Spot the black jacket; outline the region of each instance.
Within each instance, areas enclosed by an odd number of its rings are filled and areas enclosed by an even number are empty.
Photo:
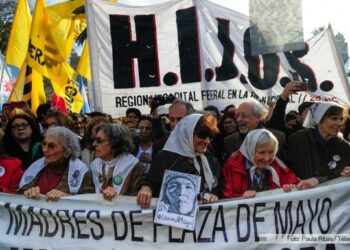
[[[162,182],[165,170],[169,170],[176,171],[189,174],[199,175],[193,163],[191,163],[187,157],[171,152],[163,150],[160,150],[153,161],[145,182],[141,184],[151,186],[153,197],[159,197]],[[217,181],[215,182],[213,187],[211,193],[218,195],[219,194],[218,185],[220,177],[220,167],[218,162],[216,158],[211,155],[210,153],[206,152],[205,154],[207,158],[214,177]],[[208,191],[205,187],[203,180],[200,191]]]
[[[331,138],[323,143],[318,139],[316,128],[311,128],[299,131],[290,136],[287,151],[287,161],[292,169],[299,178],[304,179],[315,177],[318,179],[320,183],[338,177],[345,166],[350,166],[350,144],[340,137]]]

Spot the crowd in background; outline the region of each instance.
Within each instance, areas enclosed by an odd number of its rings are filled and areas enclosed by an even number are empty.
[[[158,197],[165,171],[170,170],[201,176],[200,192],[197,201],[202,204],[215,202],[224,198],[253,198],[257,192],[281,188],[285,193],[294,189],[301,190],[317,187],[320,183],[342,176],[350,176],[350,122],[348,116],[348,108],[332,102],[306,102],[301,104],[297,110],[286,112],[286,108],[291,95],[301,90],[301,84],[297,81],[291,81],[286,85],[277,102],[266,107],[254,99],[244,101],[238,105],[231,104],[221,111],[214,106],[209,106],[201,110],[195,110],[191,104],[172,97],[156,96],[148,101],[151,109],[151,114],[143,114],[136,108],[129,108],[124,117],[113,120],[110,115],[98,112],[83,115],[63,113],[49,104],[41,104],[34,115],[24,102],[5,104],[2,108],[0,156],[0,192],[23,194],[26,198],[37,199],[43,195],[49,200],[57,200],[63,196],[87,193],[99,193],[107,200],[111,200],[118,195],[127,195],[136,196],[138,205],[142,208],[149,208],[152,197]],[[179,197],[185,195],[186,191],[179,187],[176,193]]]

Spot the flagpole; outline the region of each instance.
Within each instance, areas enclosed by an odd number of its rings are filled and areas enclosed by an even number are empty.
[[[5,67],[5,64],[4,60],[3,55],[1,55],[2,69],[0,81],[0,91],[1,93],[3,79]],[[0,103],[3,103],[3,97],[4,96],[0,95]]]

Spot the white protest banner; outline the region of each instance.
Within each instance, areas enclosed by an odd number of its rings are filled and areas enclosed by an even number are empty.
[[[0,194],[0,249],[31,249],[54,250],[119,249],[127,250],[148,249],[173,249],[192,250],[197,248],[214,249],[255,249],[284,250],[296,249],[301,250],[344,250],[350,248],[350,220],[349,211],[350,203],[348,192],[350,188],[350,182],[348,178],[341,178],[331,185],[326,185],[309,190],[284,193],[280,190],[259,193],[256,198],[250,199],[227,200],[210,205],[201,205],[197,214],[196,223],[194,231],[179,229],[153,223],[154,210],[141,210],[136,205],[135,197],[118,197],[112,202],[102,201],[99,195],[94,194],[90,195],[72,196],[68,199],[64,198],[56,202],[46,202],[44,198],[37,200],[30,200],[18,195],[12,195]],[[281,243],[271,242],[269,235],[280,236],[287,234]]]
[[[177,97],[194,104],[195,108],[201,109],[207,105],[214,105],[221,109],[230,104],[237,105],[248,98],[253,97],[266,104],[268,100],[275,100],[282,91],[284,86],[291,78],[289,70],[297,73],[300,79],[308,79],[308,92],[300,92],[292,97],[288,109],[296,108],[300,103],[310,100],[332,100],[349,106],[349,88],[343,66],[339,58],[331,28],[307,42],[306,50],[256,56],[250,55],[249,21],[247,17],[239,13],[217,5],[205,0],[191,0],[171,1],[153,6],[131,7],[100,0],[87,0],[88,29],[92,71],[95,109],[112,114],[112,116],[124,116],[127,107],[137,107],[144,113],[150,112],[147,103],[149,96],[173,94]]]
[[[301,102],[312,100],[333,100],[349,107],[349,87],[330,27],[307,43],[306,50],[256,56],[250,56],[249,21],[247,17],[239,13],[204,0],[186,0],[172,1],[152,6],[132,7],[101,0],[87,0],[88,31],[92,70],[92,78],[95,109],[112,114],[112,116],[124,116],[127,107],[137,107],[144,113],[149,113],[148,97],[158,94],[168,95],[173,94],[177,97],[194,104],[195,108],[201,109],[207,105],[214,105],[221,109],[230,104],[237,105],[248,98],[253,97],[266,104],[268,100],[275,100],[282,91],[284,86],[291,78],[289,71],[296,72],[300,80],[308,79],[308,92],[301,92],[291,97],[288,109],[296,109]]]

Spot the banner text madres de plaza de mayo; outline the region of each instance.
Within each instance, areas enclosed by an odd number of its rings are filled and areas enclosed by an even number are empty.
[[[321,242],[331,235],[339,235],[343,241],[350,233],[350,220],[348,208],[350,204],[347,192],[350,187],[350,181],[346,178],[340,178],[331,185],[326,184],[317,188],[303,191],[294,191],[288,194],[278,190],[260,193],[255,199],[228,200],[209,205],[203,205],[199,207],[194,231],[179,229],[153,223],[154,210],[140,210],[134,197],[119,196],[112,202],[106,202],[97,194],[75,196],[55,202],[46,202],[44,198],[40,200],[31,200],[19,195],[12,195],[0,194],[0,249],[88,249],[140,249],[161,248],[168,249],[192,249],[199,246],[203,246],[207,249],[230,249],[241,246],[245,249],[254,249],[265,246],[261,249],[277,249],[281,250],[298,249],[310,250],[317,249],[348,249],[350,242],[350,236],[345,245],[330,241],[326,245]],[[304,242],[293,242],[293,237],[298,235],[320,235],[319,244]],[[265,234],[282,235],[292,235],[282,243],[274,244],[265,241]]]

